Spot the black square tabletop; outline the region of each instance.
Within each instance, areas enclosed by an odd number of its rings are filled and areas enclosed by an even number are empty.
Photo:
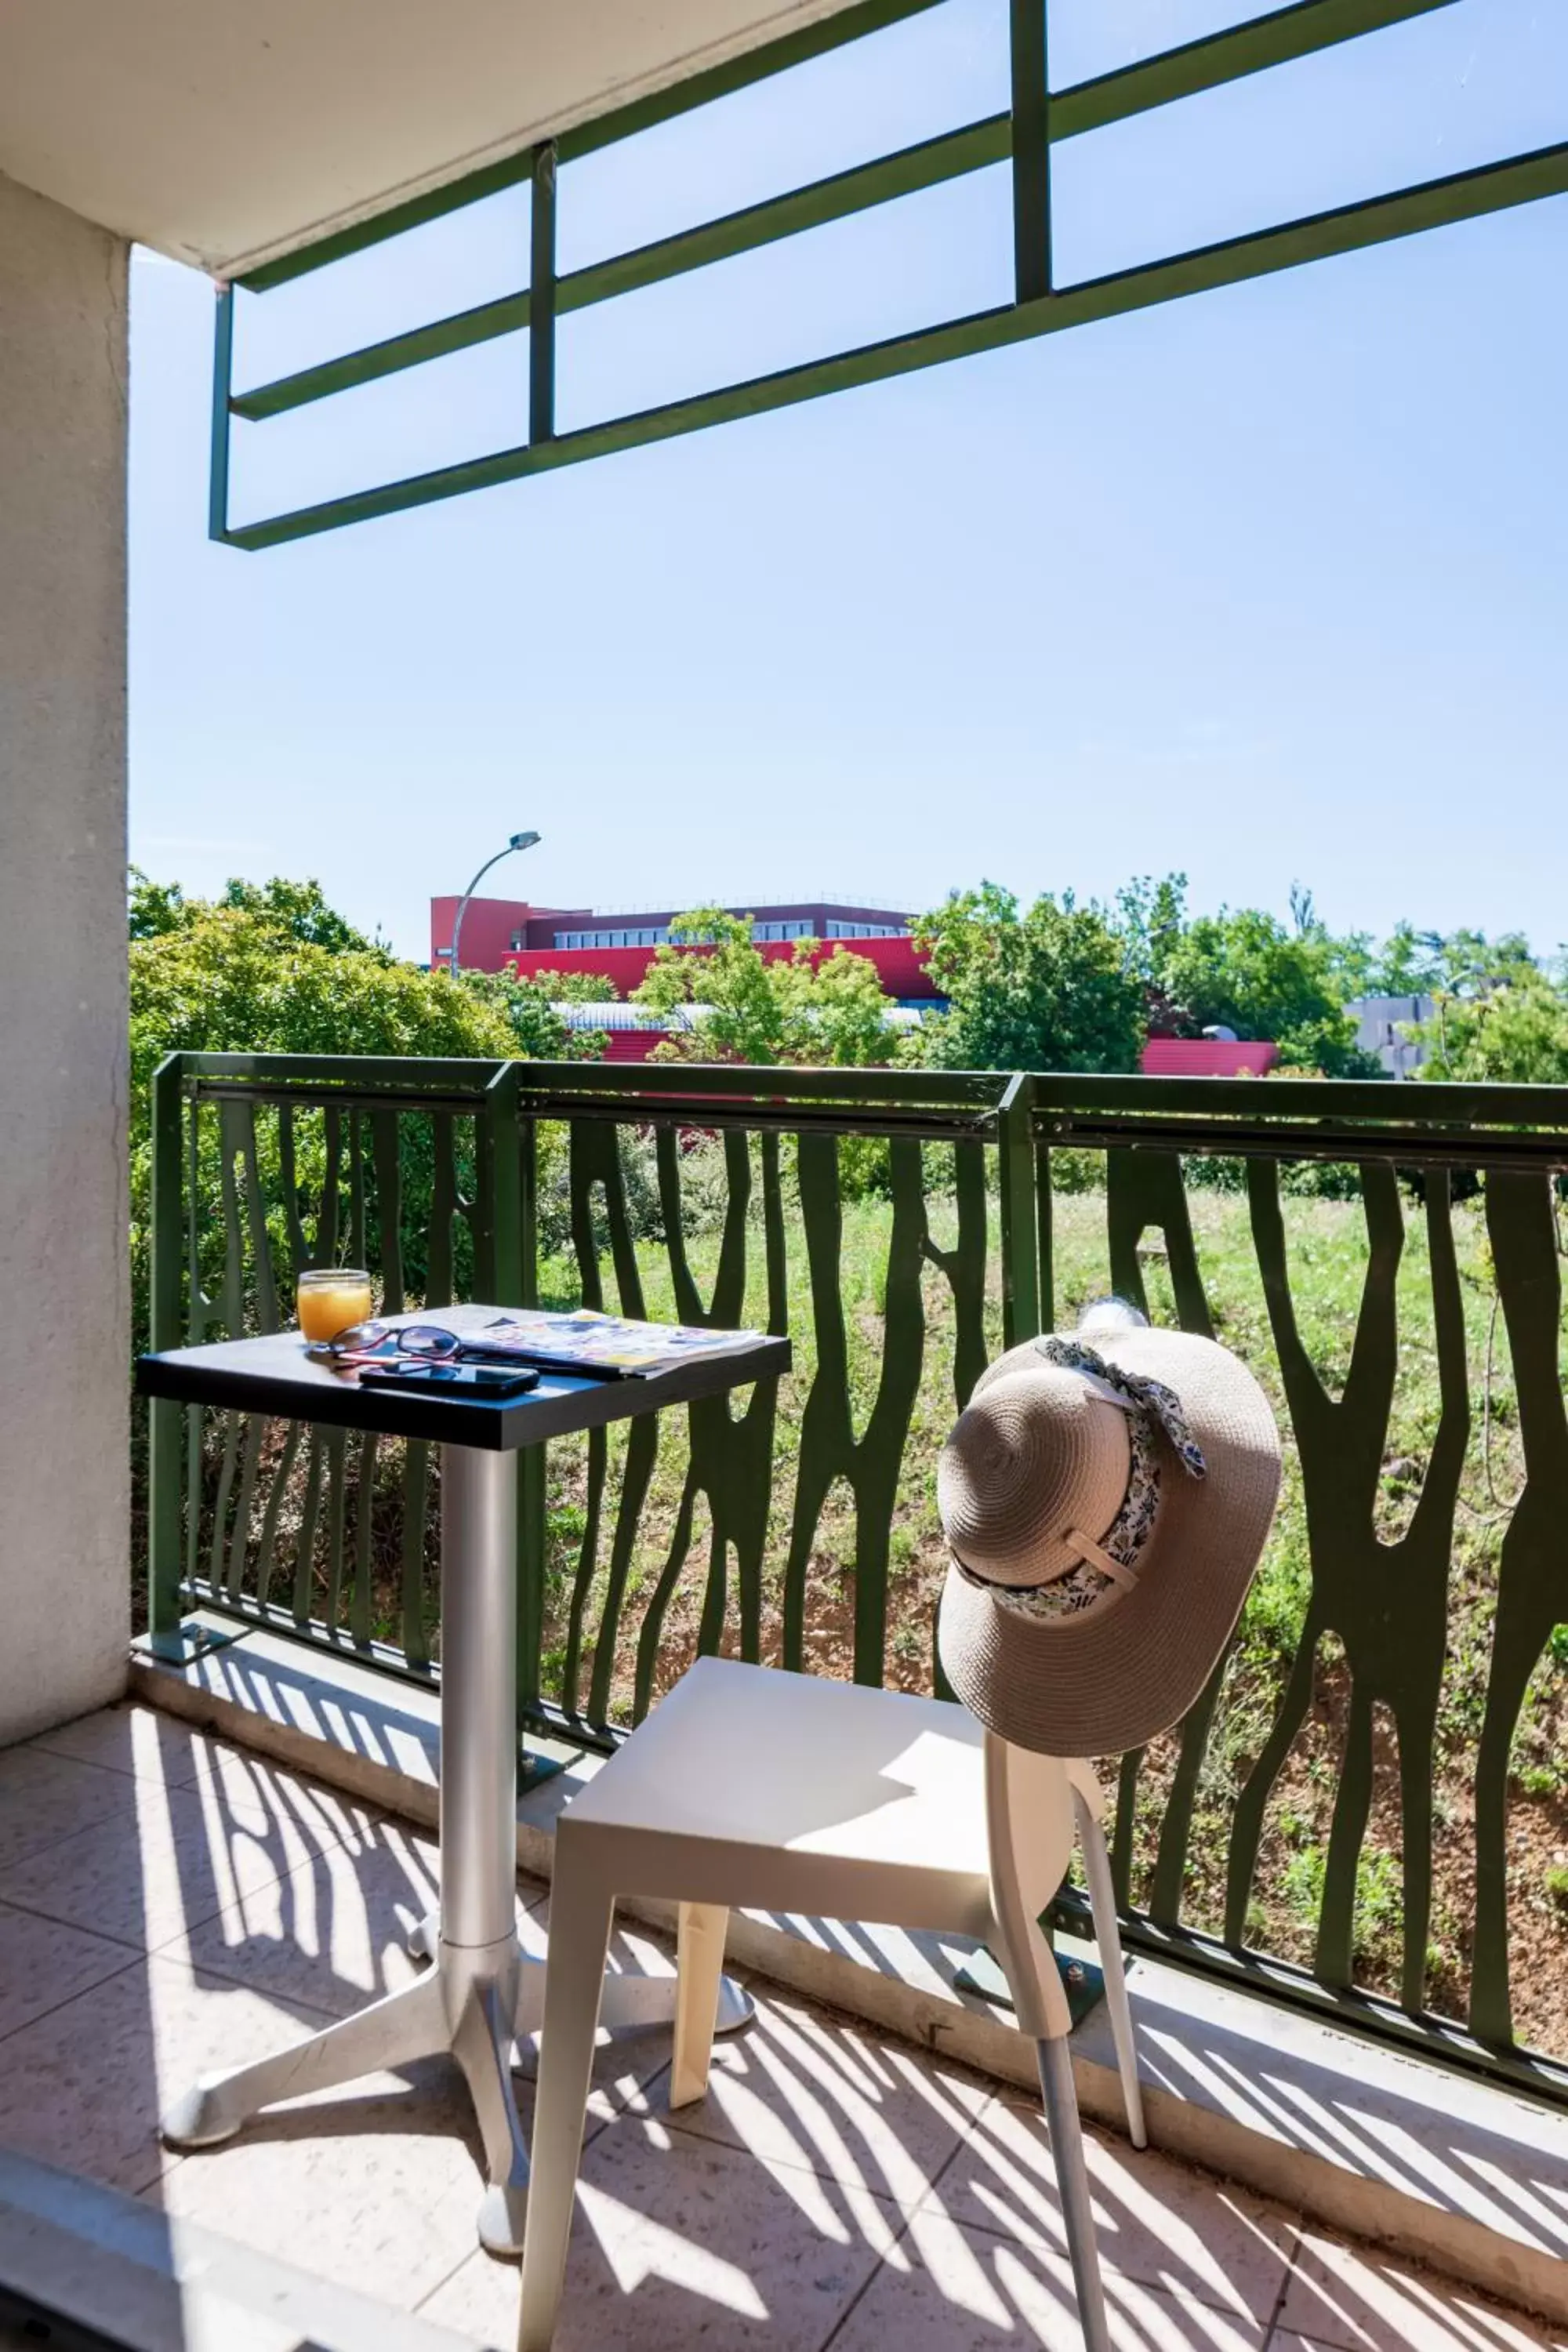
[[[515,1450],[560,1435],[718,1394],[790,1370],[789,1339],[766,1336],[742,1349],[684,1360],[668,1370],[647,1375],[604,1379],[542,1370],[537,1388],[517,1397],[491,1399],[360,1386],[356,1370],[338,1368],[310,1354],[299,1330],[146,1354],[137,1363],[137,1389],[142,1395],[494,1451]]]

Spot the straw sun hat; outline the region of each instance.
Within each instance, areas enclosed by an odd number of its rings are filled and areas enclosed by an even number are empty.
[[[1034,1340],[1010,1350],[983,1374],[940,1457],[937,1501],[952,1557],[938,1621],[941,1658],[956,1695],[982,1723],[1017,1746],[1063,1757],[1108,1755],[1139,1746],[1179,1720],[1202,1692],[1237,1619],[1270,1526],[1280,1476],[1280,1438],[1271,1407],[1247,1367],[1213,1340],[1151,1326],[1134,1310],[1114,1300],[1087,1313],[1075,1335]]]

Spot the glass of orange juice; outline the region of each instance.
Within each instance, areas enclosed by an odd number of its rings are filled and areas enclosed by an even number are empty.
[[[307,1270],[300,1274],[297,1288],[297,1313],[301,1334],[309,1343],[325,1343],[350,1327],[368,1320],[374,1311],[370,1274],[363,1269],[321,1268]]]

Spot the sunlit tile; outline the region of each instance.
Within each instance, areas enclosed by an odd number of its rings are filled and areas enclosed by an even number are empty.
[[[1296,2229],[1289,2216],[1239,2189],[1152,2150],[1136,2151],[1127,2143],[1090,2130],[1083,2135],[1100,2258],[1105,2269],[1176,2295],[1194,2297],[1237,2313],[1265,2316],[1272,2312],[1284,2279]],[[993,2099],[941,2181],[934,2200],[963,2228],[990,2231],[1018,2248],[1065,2257],[1067,2246],[1052,2151],[1040,2109],[1009,2096]]]
[[[1083,2342],[1069,2263],[1063,2258],[959,2227],[932,2204],[916,2215],[904,2243],[906,2265],[884,2264],[834,2342],[834,2352],[883,2352],[892,2344],[901,2352],[990,2352],[993,2347],[1039,2347],[1042,2352],[1082,2352]],[[1104,2281],[1113,2352],[1259,2352],[1268,2334],[1268,2320],[1240,2317],[1112,2273]]]
[[[795,2166],[772,2167],[730,2148],[626,2120],[611,2125],[586,2150],[554,2352],[685,2352],[700,2342],[703,2352],[817,2352],[878,2263],[878,2247],[898,2224],[895,2210],[881,2200],[847,2199],[836,2185]],[[423,2307],[426,2315],[498,2345],[510,2343],[516,2329],[517,2278],[481,2255],[469,2262]]]
[[[1342,2244],[1315,2231],[1306,2234],[1279,2315],[1281,2352],[1298,2352],[1291,2336],[1343,2352],[1533,2352],[1551,2338],[1540,2326],[1518,2314],[1507,2313],[1452,2282],[1381,2260],[1373,2252]]]

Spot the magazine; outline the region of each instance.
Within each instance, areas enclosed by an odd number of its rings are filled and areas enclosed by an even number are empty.
[[[682,1362],[743,1351],[763,1343],[768,1335],[755,1330],[717,1329],[638,1321],[586,1308],[569,1311],[517,1308],[506,1309],[476,1306],[441,1310],[441,1318],[463,1339],[465,1355],[493,1360],[604,1376],[639,1377],[668,1371]]]

